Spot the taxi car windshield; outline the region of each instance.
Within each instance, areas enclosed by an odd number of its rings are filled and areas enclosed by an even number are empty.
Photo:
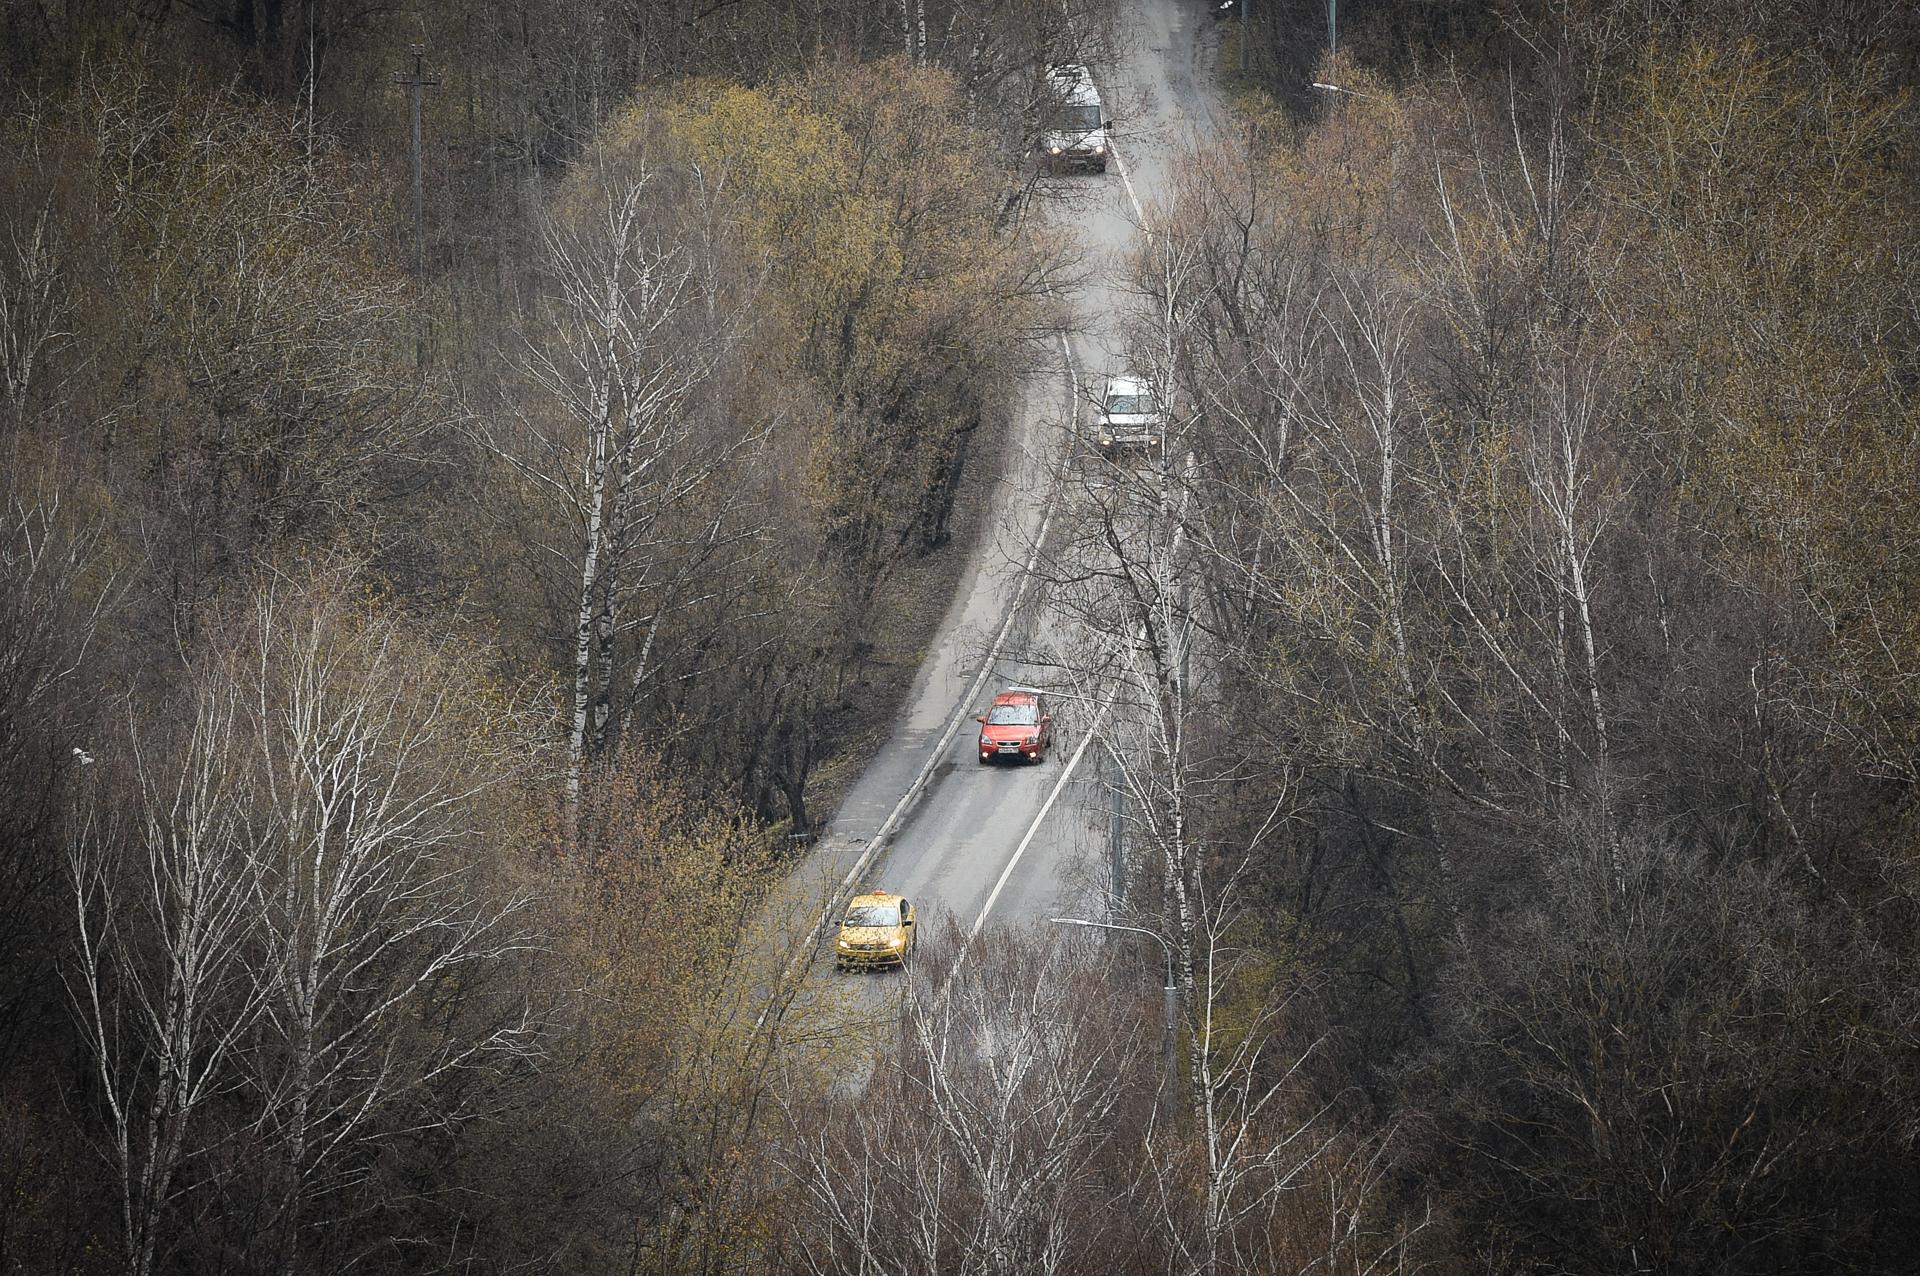
[[[1107,405],[1107,413],[1112,416],[1135,415],[1149,415],[1153,413],[1154,407],[1151,397],[1143,395],[1129,395],[1117,394],[1109,397]]]
[[[1031,703],[997,705],[992,708],[988,717],[988,725],[1032,725],[1038,722],[1037,706]]]
[[[1067,131],[1091,131],[1100,128],[1100,112],[1098,106],[1074,104],[1061,107],[1056,114],[1057,127]]]
[[[900,916],[897,907],[878,905],[858,905],[851,908],[844,921],[844,926],[885,927],[900,925]]]

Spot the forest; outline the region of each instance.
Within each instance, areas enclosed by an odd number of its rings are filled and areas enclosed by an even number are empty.
[[[1116,679],[1130,707],[1128,920],[1162,937],[1180,996],[1172,1075],[1162,1070],[1160,953],[1007,928],[983,945],[937,925],[896,1012],[879,1019],[794,972],[809,937],[756,922],[883,735],[971,543],[1022,379],[1048,365],[1082,261],[1029,157],[1048,62],[1121,57],[1142,0],[516,0],[15,0],[0,10],[0,1271],[25,1274],[592,1273],[1899,1273],[1920,1261],[1920,9],[1865,1],[1389,0],[1341,9],[1337,56],[1318,0],[1274,0],[1211,26],[1224,119],[1178,155],[1127,261],[1130,347],[1177,404],[1186,443],[1135,484],[1083,481],[1035,580],[1064,633],[1063,688]]]

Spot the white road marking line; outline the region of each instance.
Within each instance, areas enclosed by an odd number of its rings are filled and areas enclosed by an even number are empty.
[[[1114,690],[1102,705],[1045,802],[1002,872],[969,933],[967,946],[962,947],[948,976],[948,986],[964,965],[973,939],[977,937],[1006,884],[1094,737],[1099,725],[1117,697],[1119,688],[1117,683]],[[1153,233],[1119,150],[1110,149],[1116,170],[1142,231],[1150,237]],[[1068,356],[1069,374],[1074,374],[1070,351]],[[1068,345],[1063,335],[1063,347]]]
[[[944,759],[961,723],[966,720],[988,677],[998,663],[1024,601],[1036,561],[1046,539],[1054,511],[1051,497],[1045,508],[1040,525],[1016,583],[1005,619],[947,726],[918,775],[866,847],[862,855],[843,880],[838,894],[844,896],[852,891],[855,880],[869,870],[885,842],[900,825],[908,805],[917,797],[939,763]],[[1070,386],[1069,402],[1070,432],[1077,423],[1078,405],[1078,374],[1066,335],[1059,335]],[[830,916],[822,918],[822,930]]]
[[[1117,696],[1118,685],[1102,705],[1022,840],[1007,863],[969,933],[969,943],[978,935],[1007,882],[1034,838],[1095,736],[1101,722]],[[964,949],[959,960],[964,960]]]
[[[1063,331],[1059,336],[1069,381],[1069,454],[1077,431],[1079,399],[1079,380],[1069,338]]]
[[[1005,619],[950,721],[911,785],[870,839],[833,898],[838,901],[852,892],[855,881],[869,870],[885,844],[901,823],[905,813],[947,753],[953,739],[997,663],[1018,614],[1053,517],[1056,490],[1049,495],[1040,525],[1018,577]],[[826,912],[812,926],[812,938],[800,946],[782,971],[782,983],[790,982],[803,964],[816,958],[834,913]],[[1070,343],[1064,331],[1059,337],[1069,382],[1068,425],[1070,441],[1077,433],[1079,405],[1079,376]],[[763,1007],[756,1019],[756,1029],[764,1024],[769,1010]]]
[[[1150,237],[1153,232],[1147,221],[1143,207],[1129,178],[1125,164],[1118,149],[1114,148],[1111,152],[1117,171],[1127,195],[1136,213],[1140,227]]]

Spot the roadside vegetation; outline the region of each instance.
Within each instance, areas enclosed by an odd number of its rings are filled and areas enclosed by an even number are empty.
[[[1186,997],[1193,1118],[1213,1129],[1205,1044],[1221,955],[1258,984],[1229,990],[1318,1007],[1286,1036],[1331,1124],[1395,1140],[1392,1219],[1440,1269],[1527,1272],[1894,1271],[1911,1262],[1920,1181],[1915,842],[1914,440],[1920,311],[1913,16],[1791,6],[1646,12],[1605,5],[1476,11],[1491,44],[1386,43],[1391,7],[1361,16],[1341,56],[1300,75],[1334,87],[1302,92],[1286,59],[1256,65],[1281,110],[1255,107],[1157,193],[1133,279],[1150,304],[1131,341],[1188,423],[1190,453],[1117,493],[1108,474],[1087,493],[1087,538],[1112,547],[1106,583],[1062,590],[1092,638],[1073,665],[1120,669],[1139,747],[1124,769],[1141,857],[1136,919],[1172,940]]]
[[[1122,690],[1132,912],[1171,945],[1181,1008],[1171,1076],[1162,1069],[1158,951],[1009,932],[972,951],[930,926],[902,1014],[877,1024],[789,976],[795,943],[762,908],[898,688],[969,488],[993,467],[1016,380],[1043,359],[1075,261],[1026,159],[1046,59],[1108,60],[1124,31],[1108,3],[350,5],[329,0],[74,0],[0,11],[0,1271],[25,1273],[1902,1272],[1920,1232],[1920,541],[1916,17],[1898,6],[1389,5],[1351,15],[1337,61],[1312,61],[1321,7],[1255,4],[1233,122],[1144,198],[1157,231],[1134,258],[1136,363],[1169,387],[1183,448],[1083,495],[1049,599],[1078,636],[1061,678]],[[411,43],[425,44],[423,217],[414,223],[405,87]]]
[[[1038,215],[1018,144],[1037,105],[1030,65],[1080,15],[1056,5],[947,13],[933,31],[848,12],[644,11],[629,4],[373,8],[317,1],[284,5],[55,4],[0,17],[8,112],[0,130],[0,886],[4,911],[0,1271],[721,1270],[769,1251],[776,1183],[758,1169],[807,1042],[850,1032],[819,999],[783,1018],[788,939],[756,933],[765,893],[816,826],[902,684],[956,562],[961,493],[992,478],[1014,381],[1055,321],[1045,296],[1071,262]],[[421,221],[413,221],[406,71],[413,41],[427,47]]]

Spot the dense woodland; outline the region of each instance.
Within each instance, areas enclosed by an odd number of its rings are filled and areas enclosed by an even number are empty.
[[[22,0],[0,17],[0,1270],[23,1273],[642,1272],[1901,1272],[1920,1257],[1920,119],[1920,16],[1897,4],[1351,4],[1330,62],[1319,3],[1261,5],[1216,29],[1228,120],[1147,202],[1156,231],[1131,260],[1136,359],[1170,387],[1187,447],[1128,477],[1068,470],[1071,519],[1040,570],[1063,632],[1062,692],[1119,684],[1134,882],[1123,914],[1173,943],[1182,993],[1177,1079],[1162,1085],[1157,954],[1005,932],[953,969],[957,938],[935,934],[898,1019],[874,1025],[788,978],[784,942],[736,943],[885,720],[1010,409],[1006,387],[1047,359],[1062,285],[1086,269],[1025,158],[1047,59],[1112,60],[1131,37],[1110,3],[593,0],[362,5],[333,0]],[[414,222],[406,88],[411,45],[424,48],[422,218]]]

